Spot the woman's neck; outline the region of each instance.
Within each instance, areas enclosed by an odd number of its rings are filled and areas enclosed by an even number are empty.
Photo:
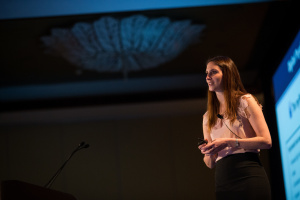
[[[225,105],[225,99],[224,92],[216,92],[216,95],[218,100],[220,104],[221,105]]]

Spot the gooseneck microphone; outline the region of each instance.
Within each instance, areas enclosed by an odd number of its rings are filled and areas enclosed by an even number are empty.
[[[49,181],[44,187],[49,188],[50,188],[53,183],[58,176],[61,172],[65,166],[72,157],[76,152],[82,149],[87,148],[91,145],[87,144],[85,144],[85,142],[81,142],[75,150],[71,153],[69,157],[58,170]]]
[[[227,128],[227,129],[231,131],[231,133],[232,133],[237,137],[241,139],[241,137],[236,134],[229,128],[225,122],[224,120],[223,122]],[[217,117],[220,119],[224,119],[223,116],[224,115],[218,114],[217,113]]]

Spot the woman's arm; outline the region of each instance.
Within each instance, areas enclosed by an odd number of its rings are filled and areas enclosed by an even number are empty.
[[[247,106],[246,110],[248,117],[248,119],[252,127],[256,134],[256,136],[251,138],[242,139],[238,139],[239,145],[241,148],[248,149],[270,149],[272,146],[272,141],[270,133],[266,122],[261,108],[253,97],[246,99],[248,103],[248,108]],[[229,146],[236,146],[236,141],[235,139],[231,139],[228,143]]]
[[[215,140],[211,143],[202,148],[203,153],[208,154],[214,154],[218,152],[228,146],[232,147],[236,147],[237,141],[240,148],[247,149],[268,149],[272,147],[272,142],[269,130],[267,125],[261,108],[253,97],[249,98],[247,98],[248,106],[246,112],[247,110],[248,119],[252,127],[256,134],[256,136],[254,137],[242,139],[228,138],[219,138]]]
[[[205,163],[207,167],[211,169],[215,167],[216,163],[217,154],[212,155],[206,154],[204,154],[204,156],[203,160]]]
[[[216,162],[217,154],[205,154],[202,149],[203,148],[207,145],[205,144],[203,144],[198,147],[204,155],[204,156],[203,160],[207,167],[211,168],[211,169],[215,167]],[[203,123],[203,132],[204,140],[205,138],[208,142],[207,146],[208,145],[212,142],[212,140],[209,133],[208,132],[207,126]]]

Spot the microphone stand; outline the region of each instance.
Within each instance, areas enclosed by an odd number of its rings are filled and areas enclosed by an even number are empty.
[[[81,142],[75,150],[71,153],[69,157],[58,170],[49,181],[44,187],[49,188],[50,188],[53,183],[58,176],[61,172],[65,166],[75,153],[80,150],[84,148],[88,148],[90,146],[89,144],[85,144],[85,142]]]

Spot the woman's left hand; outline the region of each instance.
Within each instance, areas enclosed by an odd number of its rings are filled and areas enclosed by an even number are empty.
[[[216,154],[220,151],[227,147],[228,145],[226,138],[218,138],[216,139],[201,149],[202,153],[205,154],[212,155]]]

